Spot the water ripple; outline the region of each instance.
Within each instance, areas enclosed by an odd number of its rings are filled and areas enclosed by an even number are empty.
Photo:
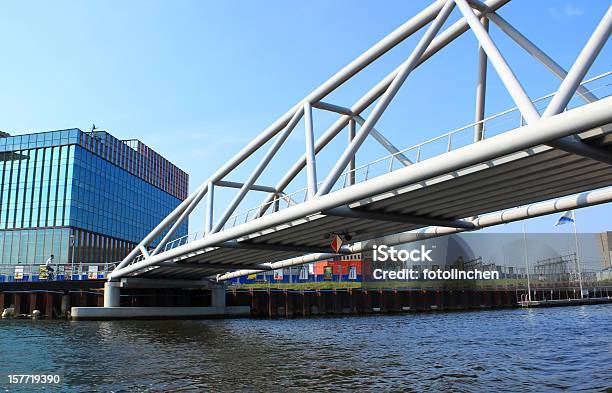
[[[59,373],[64,377],[62,391],[154,392],[159,391],[266,391],[301,392],[309,390],[326,391],[454,391],[609,391],[612,386],[612,346],[608,329],[612,320],[612,305],[548,309],[514,310],[274,320],[143,321],[88,322],[38,321],[0,321],[0,386],[4,387],[8,373]]]

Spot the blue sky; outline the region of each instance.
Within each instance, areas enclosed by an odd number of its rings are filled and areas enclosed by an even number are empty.
[[[121,138],[138,138],[190,173],[192,190],[214,172],[218,167],[310,91],[429,3],[425,1],[325,1],[295,2],[273,1],[243,1],[172,1],[3,2],[0,11],[0,33],[3,38],[0,68],[0,130],[18,134],[36,131],[78,127],[86,131],[93,123]],[[377,127],[401,149],[473,121],[476,53],[476,39],[468,32],[413,73]],[[514,0],[499,12],[562,65],[568,69],[609,5],[609,0],[576,1],[550,0]],[[490,32],[532,99],[553,92],[560,82],[495,28]],[[369,68],[360,77],[329,97],[332,102],[348,106],[408,56],[417,38],[411,38]],[[303,134],[300,127],[260,182],[273,185],[280,176],[280,165],[288,166],[303,150]],[[612,208],[609,204],[578,211],[580,231],[609,231]],[[493,69],[489,66],[487,116],[513,105]],[[591,77],[610,70],[612,50],[608,44],[587,76]],[[321,173],[330,167],[343,144],[331,145],[319,161]],[[551,231],[555,217],[546,217],[528,221],[528,231]],[[386,154],[371,143],[359,157],[362,163]],[[332,118],[315,115],[316,134],[320,134]],[[520,231],[520,223],[497,227],[495,231]],[[201,212],[196,212],[191,223],[192,230],[202,226]],[[250,160],[230,180],[243,180]],[[250,198],[240,209],[256,205],[259,199]],[[228,201],[231,194],[219,194],[218,201]],[[456,9],[450,20],[459,18]],[[572,230],[566,225],[558,231]],[[302,188],[297,182],[291,189]]]

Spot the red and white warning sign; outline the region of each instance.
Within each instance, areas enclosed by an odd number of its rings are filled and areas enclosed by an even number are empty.
[[[343,244],[342,239],[339,235],[335,234],[336,235],[333,235],[331,243],[331,248],[336,252],[338,252]]]

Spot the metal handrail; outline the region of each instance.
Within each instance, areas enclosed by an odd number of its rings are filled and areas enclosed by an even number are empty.
[[[349,171],[342,173],[344,174],[361,169],[365,167],[388,159],[391,157],[396,157],[399,155],[422,146],[448,137],[460,132],[474,127],[479,124],[484,124],[487,122],[507,114],[518,111],[519,107],[514,107],[498,113],[481,120],[456,129],[441,135],[435,137],[407,148],[400,151],[383,157]],[[612,75],[612,71],[611,71],[592,78],[580,84],[584,85],[608,76]],[[555,93],[552,93],[532,101],[535,104],[547,99],[553,97]],[[587,91],[590,92],[596,91],[598,89],[592,89]],[[611,85],[609,84],[600,87],[600,88]]]
[[[112,263],[59,263],[50,265],[54,270],[52,273],[54,277],[53,281],[73,280],[76,275],[76,280],[80,280],[89,275],[89,266],[97,266],[96,279],[105,278],[113,271],[118,262]],[[36,264],[28,263],[26,264],[4,264],[0,265],[0,281],[9,282],[17,281],[24,282],[31,281],[35,278],[38,280],[49,280],[39,278],[40,274],[40,267],[45,265],[45,263]],[[15,279],[16,271],[15,267],[23,267],[22,275],[24,279]],[[61,266],[64,270],[60,269]]]

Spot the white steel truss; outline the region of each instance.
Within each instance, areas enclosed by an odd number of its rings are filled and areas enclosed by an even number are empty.
[[[434,217],[423,215],[386,213],[354,205],[358,201],[509,154],[542,145],[595,161],[596,165],[612,166],[612,156],[608,148],[586,143],[577,134],[612,123],[612,98],[599,98],[585,87],[584,77],[610,36],[612,28],[612,5],[608,9],[571,68],[567,71],[498,14],[498,10],[511,0],[437,0],[369,49],[309,94],[260,134],[195,190],[120,262],[110,277],[115,279],[158,266],[168,266],[186,256],[193,256],[217,248],[284,251],[294,253],[303,264],[319,255],[332,255],[322,247],[285,244],[267,244],[247,241],[254,233],[263,233],[313,215],[448,228],[448,232],[477,229],[483,226],[475,217]],[[469,29],[478,40],[478,51],[475,122],[469,126],[473,131],[473,144],[460,151],[451,151],[453,132],[445,135],[448,139],[448,151],[442,156],[421,160],[421,145],[416,146],[416,158],[409,158],[406,150],[401,151],[376,128],[378,121],[412,72]],[[539,101],[532,101],[489,34],[491,25],[496,26],[562,81],[541,116],[536,106]],[[332,92],[397,45],[423,30],[416,45],[406,60],[348,108],[324,100]],[[491,138],[485,138],[486,120],[485,116],[486,78],[488,61],[497,73],[522,116],[519,128]],[[304,120],[305,151],[274,186],[257,184],[258,179],[301,120]],[[369,135],[390,153],[388,175],[364,182],[357,182],[356,155]],[[344,130],[348,129],[348,144],[328,174],[317,169],[317,154]],[[171,241],[176,231],[198,205],[205,202],[205,226],[201,234],[178,244]],[[269,146],[257,166],[243,182],[230,181],[226,177],[264,145]],[[243,223],[238,223],[235,211],[247,194],[252,192],[268,193],[261,206],[247,213]],[[239,190],[219,217],[214,218],[215,190],[218,186]],[[315,140],[313,120],[317,109],[338,114],[337,120]],[[287,186],[305,169],[306,186],[302,197],[286,193]],[[574,110],[565,111],[575,94],[587,104]],[[442,28],[456,7],[462,16],[447,28]],[[198,264],[202,271],[215,266],[214,260]],[[345,246],[341,252],[354,252],[360,250],[359,246]],[[238,269],[243,265],[226,263],[227,270]],[[257,268],[276,266],[257,263]],[[340,192],[333,189],[343,182]],[[281,211],[280,204],[286,204],[287,208]]]

